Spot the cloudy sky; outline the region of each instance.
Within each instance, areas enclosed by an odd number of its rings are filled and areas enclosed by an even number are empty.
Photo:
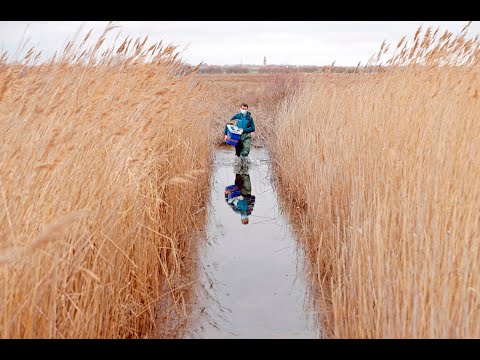
[[[265,55],[269,64],[313,65],[327,65],[335,61],[336,65],[354,66],[360,62],[365,65],[371,55],[376,53],[384,40],[395,45],[405,35],[411,39],[419,25],[436,27],[458,33],[467,22],[453,21],[256,21],[249,22],[217,21],[119,21],[120,28],[113,30],[108,41],[112,41],[118,33],[135,37],[149,35],[150,41],[161,41],[177,45],[183,59],[192,64],[204,62],[208,64],[261,64]],[[0,52],[7,50],[12,58],[21,39],[28,39],[28,44],[43,50],[46,57],[58,50],[79,31],[84,35],[92,28],[94,36],[100,36],[108,22],[100,21],[85,22],[67,21],[15,21],[2,21],[0,25]],[[468,33],[474,35],[480,32],[480,22],[473,22]]]

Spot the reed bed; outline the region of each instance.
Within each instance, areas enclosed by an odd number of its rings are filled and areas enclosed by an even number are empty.
[[[468,24],[457,37],[448,31],[419,28],[413,40],[402,39],[392,52],[385,43],[369,64],[386,65],[381,72],[369,74],[356,73],[346,76],[327,74],[312,75],[312,82],[304,85],[300,92],[283,100],[278,112],[276,134],[269,144],[274,160],[277,183],[301,241],[308,253],[309,270],[314,281],[320,321],[328,338],[480,338],[480,142],[480,118],[479,82],[480,42],[478,37],[468,37]]]
[[[42,64],[36,63],[39,52],[32,48],[19,64],[8,64],[4,53],[0,61],[0,330],[1,338],[130,338],[151,336],[159,323],[156,309],[168,296],[177,316],[186,316],[184,290],[190,285],[182,282],[182,274],[189,271],[187,259],[194,257],[195,246],[203,229],[213,142],[206,136],[210,132],[209,111],[197,105],[204,90],[193,73],[184,73],[174,46],[158,43],[146,48],[146,39],[126,38],[106,49],[102,44],[114,26],[109,25],[102,36],[91,46],[86,45],[90,33],[79,43],[69,42],[63,50]]]
[[[206,87],[204,104],[212,112],[211,123],[211,137],[217,145],[224,143],[223,130],[226,123],[232,116],[240,111],[240,105],[245,102],[249,105],[249,110],[254,118],[256,129],[252,136],[252,146],[257,147],[266,146],[267,141],[270,136],[270,132],[276,121],[276,111],[282,99],[298,87],[300,83],[308,79],[306,74],[289,73],[285,74],[255,74],[198,74],[199,82]]]

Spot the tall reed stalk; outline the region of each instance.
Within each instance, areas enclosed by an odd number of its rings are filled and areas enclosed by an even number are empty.
[[[174,295],[174,305],[179,316],[184,316],[185,302],[179,280],[189,265],[186,261],[195,245],[196,235],[203,228],[212,146],[208,136],[210,123],[191,120],[209,118],[208,111],[199,107],[197,102],[203,91],[194,74],[181,74],[181,62],[173,46],[157,43],[147,48],[145,39],[125,38],[123,42],[103,50],[107,33],[115,27],[110,25],[91,47],[85,45],[91,32],[78,44],[70,41],[61,52],[42,64],[36,62],[40,53],[31,48],[19,65],[6,63],[4,53],[0,76],[0,337],[5,338],[121,338],[147,336],[158,324],[155,308],[166,296]]]
[[[341,338],[480,338],[480,164],[479,37],[467,38],[467,26],[457,37],[447,31],[441,37],[438,29],[418,30],[410,43],[404,37],[390,55],[386,43],[368,65],[388,65],[380,73],[347,75],[318,74],[297,94],[285,100],[280,108],[275,136],[270,145],[280,188],[290,204],[289,211],[296,222],[296,228],[307,250],[314,280],[321,292],[317,295],[321,319],[327,336]]]

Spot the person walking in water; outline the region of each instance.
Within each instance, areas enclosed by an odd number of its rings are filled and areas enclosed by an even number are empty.
[[[248,106],[246,103],[242,103],[241,106],[240,113],[235,114],[230,120],[229,122],[244,130],[235,148],[236,156],[243,160],[247,158],[249,154],[250,150],[251,142],[251,133],[255,131],[255,123],[250,111],[248,111]],[[224,131],[224,136],[225,142],[227,139],[227,126],[225,126]]]
[[[235,185],[231,185],[226,187],[225,192],[225,200],[233,210],[241,215],[241,220],[242,224],[248,224],[249,222],[248,216],[252,213],[255,202],[255,196],[251,194],[251,183],[249,174],[241,174],[237,173],[235,179]]]

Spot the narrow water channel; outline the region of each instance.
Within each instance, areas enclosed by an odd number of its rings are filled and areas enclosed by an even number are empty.
[[[287,218],[280,211],[276,192],[272,186],[269,155],[265,148],[252,148],[248,163],[242,165],[235,157],[233,147],[216,151],[212,179],[207,228],[207,243],[201,248],[199,265],[200,279],[193,313],[183,338],[320,338],[320,332],[315,323],[315,317],[307,297],[307,282],[303,264],[303,255],[297,246]],[[226,188],[233,191],[229,202],[225,194]],[[242,195],[245,207],[241,203],[236,195]]]

